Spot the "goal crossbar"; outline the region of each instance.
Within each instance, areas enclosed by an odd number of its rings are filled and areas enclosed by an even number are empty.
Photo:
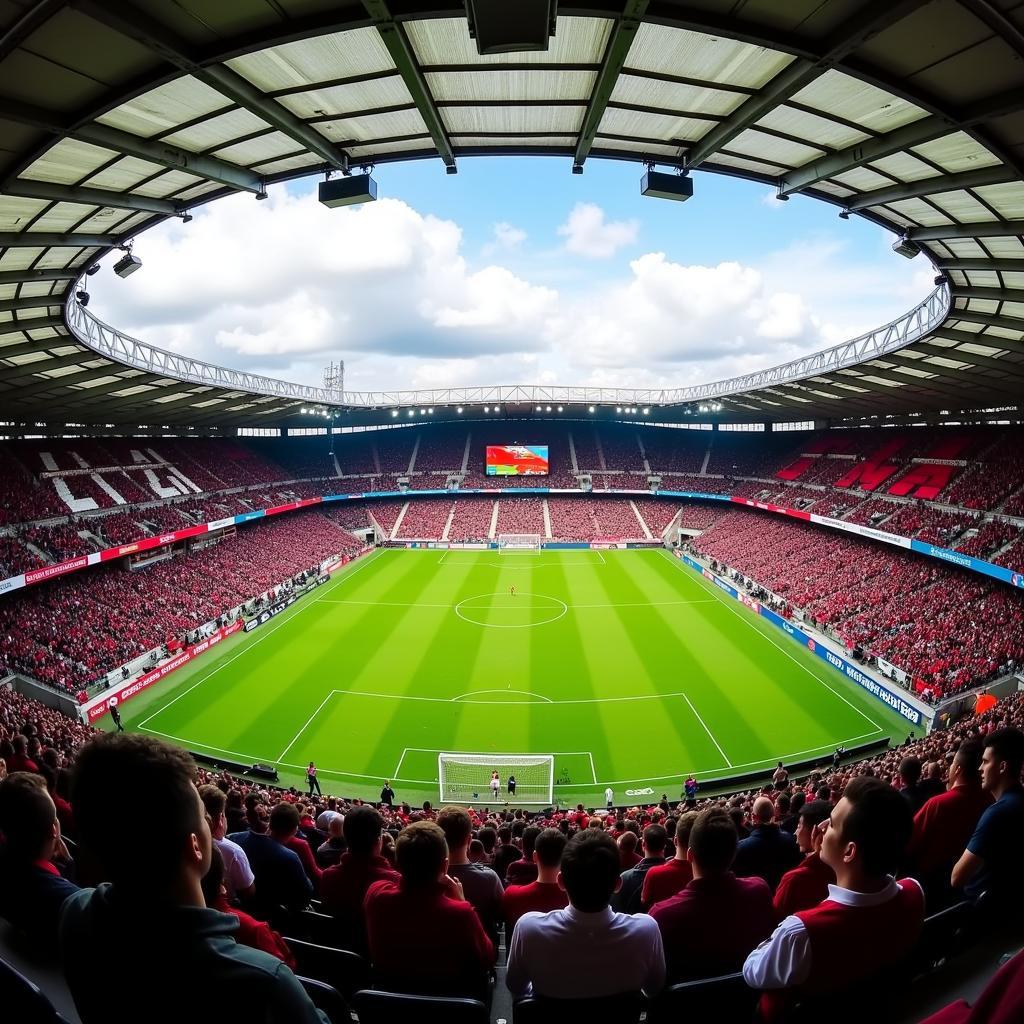
[[[542,539],[542,534],[498,534],[496,538],[497,544],[499,549],[519,549],[540,550]]]
[[[483,754],[438,752],[438,774],[441,802],[474,803],[504,803],[550,805],[553,799],[554,755],[503,754],[499,753]],[[498,773],[497,798],[491,784],[494,771]],[[510,776],[515,776],[516,784],[514,793],[509,791],[508,785]]]

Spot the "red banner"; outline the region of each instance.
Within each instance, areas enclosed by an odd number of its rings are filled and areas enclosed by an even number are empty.
[[[760,502],[740,497],[732,496],[730,500],[735,503],[776,513],[785,515],[806,521],[810,521],[811,517],[810,513],[805,511],[793,509],[769,503]]]
[[[76,570],[83,568],[89,564],[89,555],[82,555],[69,560],[25,573],[25,584],[29,585]]]

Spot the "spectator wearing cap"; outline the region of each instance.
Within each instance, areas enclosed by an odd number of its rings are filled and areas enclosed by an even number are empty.
[[[777,921],[768,884],[760,877],[738,878],[731,870],[739,841],[731,818],[723,809],[711,808],[697,813],[689,834],[687,856],[693,879],[676,895],[654,904],[649,913],[659,927],[663,938],[668,976],[672,982],[733,972],[739,969],[748,953],[769,935]]]
[[[226,837],[227,822],[226,815],[227,796],[217,787],[206,783],[198,789],[208,816],[213,841],[221,856],[223,867],[223,881],[227,900],[251,899],[255,893],[255,878],[244,849]]]
[[[610,905],[612,895],[621,885],[618,850],[614,841],[603,831],[586,829],[572,836],[563,853],[557,882],[568,894],[569,906],[559,911],[525,913],[517,923],[511,939],[506,980],[509,989],[515,997],[533,995],[555,999],[594,998],[642,991],[651,996],[664,986],[665,966],[661,935],[656,923],[645,915],[633,916],[615,912]]]
[[[754,801],[752,812],[754,826],[747,837],[741,840],[738,845],[734,871],[740,877],[759,876],[765,880],[774,893],[783,874],[798,864],[802,858],[795,837],[791,834],[783,831],[774,821],[775,807],[768,797],[760,797]]]
[[[0,848],[0,915],[31,939],[40,951],[52,954],[57,951],[57,926],[63,902],[79,888],[61,873],[70,871],[73,866],[63,841],[54,803],[41,776],[33,773],[16,772],[0,780],[0,828],[4,841]]]
[[[422,994],[463,996],[488,1000],[488,973],[495,960],[495,949],[472,905],[466,901],[460,881],[448,873],[448,852],[444,832],[435,822],[421,821],[412,823],[399,834],[395,845],[400,881],[380,880],[369,886],[364,902],[369,948],[378,987]]]
[[[1024,902],[1024,881],[1020,869],[1020,857],[1024,844],[1024,788],[1021,784],[1021,773],[1024,766],[1024,731],[1008,726],[989,733],[985,739],[981,767],[982,786],[995,802],[983,812],[965,850],[953,868],[951,880],[953,887],[962,889],[972,898],[988,892],[991,907],[998,913],[1018,911]]]
[[[503,906],[506,936],[510,939],[516,922],[523,914],[534,911],[544,913],[568,906],[568,896],[557,880],[561,859],[567,840],[559,830],[552,828],[541,830],[533,844],[532,858],[537,869],[537,879],[525,884],[508,886],[503,893]]]
[[[503,889],[500,877],[494,869],[482,863],[472,863],[469,859],[468,850],[472,833],[472,821],[467,811],[461,807],[444,806],[438,814],[437,823],[444,833],[448,850],[448,874],[460,881],[466,900],[473,906],[496,949],[498,944],[498,930],[503,919]],[[507,831],[510,840],[512,831],[503,827],[502,831]]]
[[[752,988],[763,990],[760,1013],[768,1023],[781,1019],[795,999],[849,990],[898,963],[916,944],[924,919],[924,895],[919,883],[907,877],[898,881],[891,875],[903,855],[913,827],[908,803],[899,793],[877,779],[862,776],[851,781],[823,827],[821,859],[833,869],[837,879],[822,904],[786,917],[769,938],[749,955],[743,967],[744,980]]]
[[[236,943],[237,918],[206,907],[201,881],[211,866],[212,841],[204,806],[195,785],[196,767],[187,753],[152,737],[128,733],[103,735],[84,746],[77,760],[72,797],[82,847],[102,867],[107,883],[69,896],[59,922],[64,972],[82,1024],[137,1024],[141,1014],[151,1021],[210,1020],[257,1020],[271,1024],[327,1024],[286,964],[271,955]],[[144,955],[132,956],[131,970],[119,971],[114,986],[108,971],[96,969],[96,950],[129,950],[144,941]],[[157,794],[160,812],[147,818],[145,857],[124,821],[124,808],[150,805]],[[202,981],[202,1005],[197,1003],[197,979]]]
[[[325,869],[321,882],[321,898],[324,912],[334,916],[339,923],[341,932],[353,943],[352,948],[362,952],[366,946],[366,934],[363,904],[367,890],[377,881],[385,880],[397,883],[401,878],[382,855],[383,818],[373,807],[363,805],[351,809],[344,819],[344,839],[347,847],[336,866]]]
[[[823,832],[819,827],[830,816],[831,805],[824,801],[812,801],[801,808],[796,835],[798,846],[804,858],[800,864],[784,874],[775,893],[774,906],[779,919],[817,905],[828,896],[828,887],[836,881],[834,870],[821,860],[820,854]]]
[[[246,854],[255,878],[256,890],[255,905],[265,912],[271,912],[281,905],[293,911],[305,909],[313,895],[313,890],[297,854],[286,847],[268,832],[269,816],[262,804],[253,803],[249,815],[250,828],[246,831],[229,835],[228,839],[240,846]],[[279,832],[285,824],[279,820]]]
[[[644,857],[635,865],[621,873],[622,884],[611,900],[613,909],[623,913],[639,913],[641,909],[642,890],[647,873],[654,867],[663,865],[665,861],[664,853],[667,842],[666,828],[659,824],[651,824],[644,829],[641,841]]]
[[[644,910],[682,891],[692,879],[693,873],[687,854],[690,831],[699,813],[695,811],[686,811],[677,822],[672,840],[674,847],[674,856],[662,864],[652,866],[645,876],[641,893],[641,905]]]
[[[992,795],[982,788],[980,772],[983,746],[980,740],[968,740],[961,744],[948,770],[948,791],[927,800],[915,816],[913,832],[907,852],[908,859],[928,894],[930,908],[948,901],[950,894],[950,880],[952,868],[966,847],[983,813],[993,802]]]

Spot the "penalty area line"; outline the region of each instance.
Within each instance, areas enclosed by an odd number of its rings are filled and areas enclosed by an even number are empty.
[[[712,741],[728,767],[732,768],[733,764],[725,753],[721,746],[702,717],[697,711],[689,697],[684,693],[683,698],[686,702],[696,718]]]

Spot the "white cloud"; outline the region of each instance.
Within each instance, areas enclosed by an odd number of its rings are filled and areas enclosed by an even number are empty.
[[[779,198],[776,193],[769,192],[762,195],[761,204],[771,209],[782,209],[785,205],[785,200]]]
[[[851,260],[840,236],[826,236],[798,241],[752,265],[732,260],[710,265],[680,263],[661,252],[644,252],[622,269],[611,263],[598,279],[587,261],[637,239],[635,223],[607,223],[599,206],[580,204],[563,227],[567,247],[585,259],[529,264],[530,270],[513,271],[496,256],[471,262],[458,223],[424,214],[393,198],[355,209],[327,211],[311,196],[297,197],[275,188],[265,204],[238,196],[198,209],[192,224],[169,223],[145,234],[137,245],[145,269],[122,282],[106,272],[89,282],[99,316],[156,345],[223,364],[316,385],[327,362],[344,358],[349,390],[525,383],[590,384],[604,386],[670,387],[719,379],[776,364],[854,335],[912,307],[931,287],[929,268],[893,258],[882,235],[874,262]],[[526,234],[512,225],[498,224],[493,234],[520,245]]]
[[[591,259],[608,259],[622,247],[636,241],[639,230],[638,220],[618,221],[606,221],[603,209],[592,203],[576,203],[565,223],[558,228],[558,234],[566,238],[565,247],[567,251]]]
[[[520,246],[527,239],[527,232],[507,222],[499,222],[494,224],[493,231],[496,246],[503,248],[510,249]]]

